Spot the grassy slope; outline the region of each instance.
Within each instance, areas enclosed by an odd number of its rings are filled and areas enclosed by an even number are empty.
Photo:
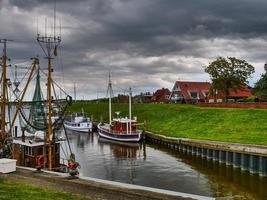
[[[9,200],[7,199],[22,200],[28,199],[31,200],[45,200],[49,199],[60,200],[81,200],[85,198],[78,197],[69,193],[63,192],[59,192],[55,190],[40,188],[41,187],[31,186],[26,184],[18,183],[1,178],[0,179],[0,200]]]
[[[198,139],[212,140],[243,143],[267,145],[267,110],[239,109],[206,108],[200,108],[196,106],[190,105],[160,104],[137,104],[133,106],[133,116],[138,116],[138,122],[145,121],[147,122],[146,129],[155,133],[175,137],[182,137]],[[88,116],[93,116],[95,121],[99,121],[101,115],[105,121],[107,121],[108,113],[108,105],[105,103],[76,103],[69,109],[72,111],[80,111],[82,107]],[[125,116],[129,106],[125,104],[113,104],[113,111],[122,111],[122,116]]]

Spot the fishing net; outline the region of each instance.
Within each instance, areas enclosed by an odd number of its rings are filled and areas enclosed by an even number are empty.
[[[35,86],[32,101],[27,104],[23,105],[20,109],[20,112],[19,119],[21,127],[24,127],[27,132],[33,134],[37,131],[46,131],[48,126],[47,127],[48,121],[48,104],[46,100],[44,99],[43,94],[41,89],[40,76],[40,71],[38,67],[37,69],[35,79]],[[52,104],[52,115],[53,131],[58,130],[62,127],[63,122],[65,113],[67,107],[70,103],[71,99],[68,95],[66,99],[56,99],[58,98],[53,99]],[[55,94],[55,87],[53,82],[52,87]],[[56,97],[56,94],[53,95]]]

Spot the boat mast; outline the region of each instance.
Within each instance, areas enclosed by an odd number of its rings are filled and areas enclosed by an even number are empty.
[[[4,39],[0,39],[0,43],[3,43],[4,45],[2,60],[2,80],[1,87],[2,85],[1,104],[1,127],[0,142],[5,141],[3,140],[7,137],[7,133],[5,128],[6,124],[6,107],[8,102],[7,95],[7,70],[6,72],[7,66],[7,59],[8,61],[7,54],[7,47],[6,45],[8,41],[12,41],[10,40]]]
[[[111,75],[109,71],[109,80],[108,87],[108,91],[107,91],[109,95],[109,122],[110,126],[111,124],[112,118],[111,120],[112,116],[112,109],[111,105],[112,91],[112,90]]]
[[[39,32],[37,35],[37,40],[39,44],[44,52],[46,56],[45,58],[48,60],[48,65],[47,84],[47,91],[48,111],[48,124],[46,138],[46,142],[48,145],[48,168],[52,170],[52,154],[51,137],[53,133],[52,126],[53,126],[52,121],[52,73],[53,69],[52,68],[52,61],[57,54],[57,48],[61,41],[61,37],[59,36],[47,36],[46,32],[44,36],[40,36]]]
[[[129,117],[130,121],[129,126],[130,124],[129,131],[131,135],[131,128],[132,130],[131,123],[131,118],[132,120],[131,111],[131,99],[132,95],[131,86],[129,89]]]

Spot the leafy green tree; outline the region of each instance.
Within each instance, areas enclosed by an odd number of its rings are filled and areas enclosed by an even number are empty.
[[[264,97],[266,100],[267,96],[267,64],[265,64],[264,69],[265,69],[265,73],[261,75],[261,77],[255,84],[255,95],[260,97]]]
[[[219,57],[208,65],[204,66],[205,72],[206,72],[210,75],[212,82],[211,94],[213,94],[215,90],[216,91],[220,91],[222,94],[225,101],[228,97],[230,92],[230,90],[234,90],[243,89],[241,88],[243,84],[247,83],[247,79],[251,77],[251,75],[255,70],[253,66],[245,61],[246,60],[241,60],[234,57],[226,57],[228,58]]]

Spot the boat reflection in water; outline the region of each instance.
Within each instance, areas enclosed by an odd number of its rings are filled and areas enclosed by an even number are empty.
[[[128,143],[124,142],[114,141],[99,137],[98,141],[100,146],[103,145],[108,144],[110,147],[111,152],[112,152],[114,157],[117,158],[126,158],[137,159],[137,154],[140,150],[142,147],[141,143]],[[139,155],[140,157],[140,154]]]
[[[120,167],[117,168],[121,168],[121,172],[124,177],[126,178],[128,183],[135,184],[135,180],[137,177],[137,172],[136,168],[138,167],[137,159],[143,159],[141,158],[142,144],[140,143],[132,143],[122,142],[110,140],[100,137],[98,137],[98,143],[100,147],[108,146],[110,149],[111,154],[112,152],[112,157],[116,159],[116,165]],[[120,173],[120,171],[115,172],[113,171],[112,175],[119,173]]]

